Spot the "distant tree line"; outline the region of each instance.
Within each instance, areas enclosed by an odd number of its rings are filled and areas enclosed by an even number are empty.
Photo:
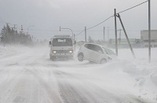
[[[7,25],[3,27],[0,34],[1,40],[2,43],[7,44],[20,44],[29,45],[33,43],[33,41],[30,35],[25,33],[22,31],[18,32],[18,31],[11,27],[7,24],[5,24]]]

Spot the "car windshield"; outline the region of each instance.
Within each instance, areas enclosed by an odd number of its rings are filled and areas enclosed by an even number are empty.
[[[109,55],[115,55],[115,53],[111,50],[104,47],[102,47],[104,52]]]
[[[53,44],[52,42],[53,46],[72,46],[73,44],[72,43],[72,39],[68,38],[56,38],[54,39],[53,40]]]

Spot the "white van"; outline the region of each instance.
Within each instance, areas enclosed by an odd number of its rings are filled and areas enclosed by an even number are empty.
[[[73,54],[74,50],[74,42],[71,36],[69,35],[55,35],[51,40],[49,43],[50,47],[50,59],[53,60],[57,59],[58,58],[66,58],[70,59],[68,58],[73,58],[74,52]]]

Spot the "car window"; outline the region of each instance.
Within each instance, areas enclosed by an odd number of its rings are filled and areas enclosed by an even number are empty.
[[[101,53],[103,53],[103,50],[100,46],[92,44],[85,44],[85,47],[91,50]]]
[[[90,45],[89,44],[86,44],[83,46],[87,48],[90,49]]]
[[[89,44],[85,44],[85,47],[89,49],[93,50],[94,46],[95,45]]]
[[[95,44],[94,49],[95,51],[101,53],[103,53],[103,51],[101,47],[96,45]]]
[[[111,50],[103,47],[103,51],[104,50],[106,54],[113,55],[115,55],[115,53]]]

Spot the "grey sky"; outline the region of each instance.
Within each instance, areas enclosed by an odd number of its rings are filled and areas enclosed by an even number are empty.
[[[66,34],[71,32],[67,30],[62,30],[62,32],[59,32],[59,26],[72,29],[75,34],[77,39],[83,39],[84,35],[84,33],[81,34],[77,36],[77,34],[83,30],[85,26],[90,27],[104,20],[110,16],[114,14],[113,13],[114,8],[116,8],[117,12],[128,8],[145,1],[146,0],[0,0],[0,29],[7,22],[12,27],[15,23],[18,30],[20,29],[20,25],[23,25],[25,31],[30,33],[34,36],[40,39],[43,38],[47,38],[47,39],[54,35],[60,33],[58,34],[64,33]],[[136,8],[121,14],[122,19],[130,37],[139,37],[140,31],[140,30],[147,29],[147,3],[144,4]],[[106,34],[109,33],[109,37],[113,37],[114,24],[113,17],[106,22],[99,26],[88,31],[87,30],[88,37],[89,35],[93,38],[98,39],[102,39],[102,27],[105,26],[106,28]],[[157,11],[156,13],[157,8],[156,3],[157,5],[157,0],[151,0],[152,20],[152,29],[157,29]],[[119,24],[118,29],[120,29],[121,28]]]

